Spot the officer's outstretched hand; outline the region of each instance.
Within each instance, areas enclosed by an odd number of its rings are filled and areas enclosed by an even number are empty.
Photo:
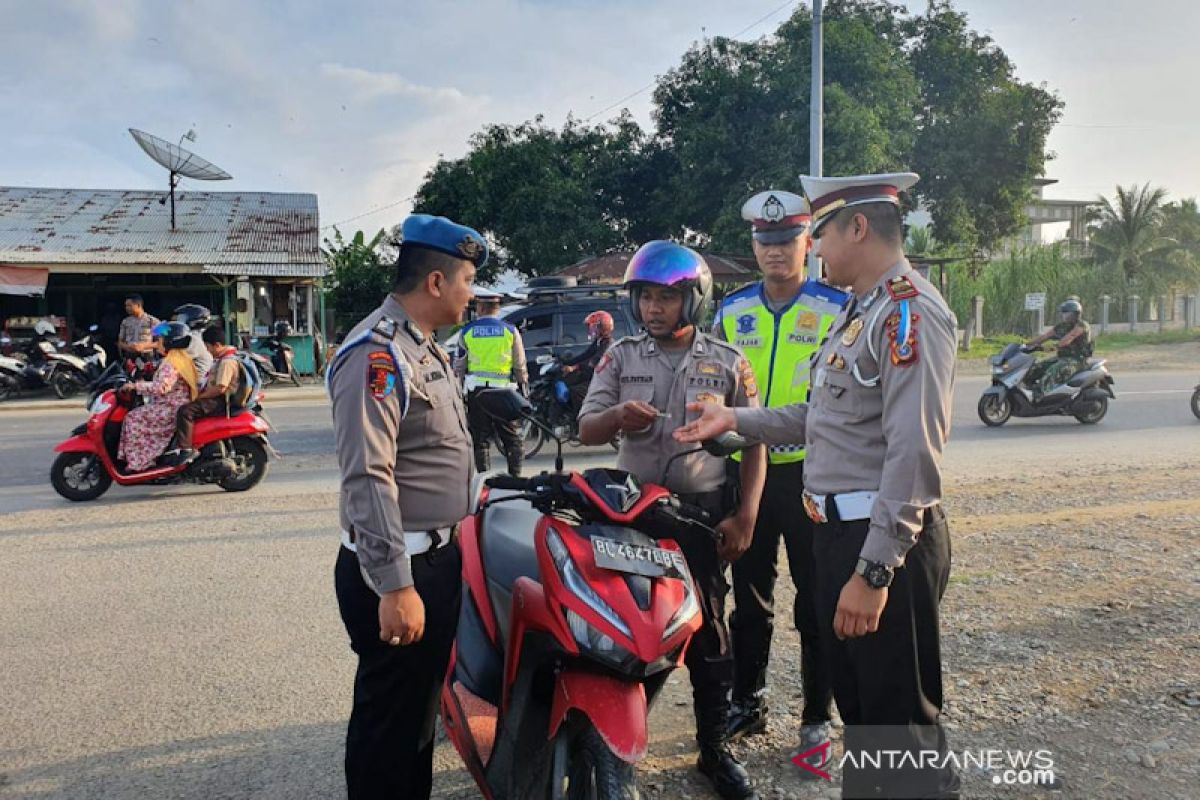
[[[693,402],[686,405],[687,412],[701,414],[694,421],[676,429],[672,435],[678,441],[688,443],[706,441],[728,431],[736,431],[737,425],[736,416],[733,409],[717,403],[707,402]]]
[[[877,631],[880,617],[888,599],[889,591],[887,587],[877,589],[870,587],[862,576],[854,573],[844,586],[840,595],[833,623],[834,634],[840,639],[855,638]]]
[[[751,544],[755,525],[755,519],[746,520],[737,514],[724,518],[715,528],[722,537],[718,545],[718,554],[725,562],[733,562],[742,556]]]
[[[636,400],[629,400],[616,407],[618,426],[620,430],[630,432],[642,431],[652,425],[659,415],[657,409],[645,402]]]
[[[423,636],[425,624],[425,611],[422,599],[414,587],[407,587],[381,595],[379,606],[380,640],[390,644],[404,646],[420,641]]]

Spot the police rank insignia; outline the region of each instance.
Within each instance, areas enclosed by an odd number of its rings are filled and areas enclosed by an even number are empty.
[[[896,301],[905,300],[918,296],[919,292],[909,279],[904,276],[900,276],[889,281],[886,285],[887,290],[892,299]]]
[[[698,370],[701,375],[712,376],[718,376],[722,374],[722,369],[720,363],[705,361],[699,363]]]
[[[468,260],[474,261],[483,253],[483,249],[479,242],[467,234],[457,246],[457,250]]]
[[[737,370],[746,395],[749,399],[758,396],[757,384],[753,370],[750,364],[745,358],[741,358],[738,363]]]
[[[890,343],[889,348],[891,362],[894,366],[907,367],[918,362],[917,325],[921,315],[911,312],[909,300],[902,300],[898,310],[894,311],[885,321],[885,329]]]
[[[395,363],[390,353],[386,351],[373,351],[368,356],[368,366],[367,383],[372,395],[377,401],[381,401],[393,393],[396,387],[397,372]]]
[[[702,392],[696,395],[695,400],[696,402],[715,403],[721,403],[722,399],[717,395],[710,392]]]
[[[843,346],[852,346],[857,340],[863,329],[865,324],[862,318],[858,317],[851,321],[841,337],[841,342]]]

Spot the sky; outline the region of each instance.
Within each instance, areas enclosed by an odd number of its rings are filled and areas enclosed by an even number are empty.
[[[490,122],[518,123],[540,114],[557,126],[569,116],[603,122],[624,107],[649,128],[652,81],[674,66],[692,42],[713,34],[752,39],[770,33],[797,5],[777,0],[397,0],[370,2],[156,0],[0,0],[0,109],[0,185],[128,189],[165,188],[166,176],[135,144],[126,129],[139,128],[174,141],[191,128],[198,138],[187,146],[235,176],[220,184],[185,180],[186,190],[301,191],[319,194],[322,226],[372,230],[399,223],[423,177],[438,158],[464,155],[471,134]],[[955,0],[977,30],[990,34],[1012,59],[1022,80],[1045,84],[1066,102],[1063,120],[1051,136],[1048,197],[1090,199],[1136,181],[1163,185],[1173,198],[1200,196],[1200,149],[1194,144],[1200,123],[1200,4],[1190,0]]]

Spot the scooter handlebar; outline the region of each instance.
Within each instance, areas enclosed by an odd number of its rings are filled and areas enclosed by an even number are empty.
[[[507,475],[495,475],[485,479],[485,485],[491,488],[506,490],[524,491],[530,488],[530,481],[527,479],[514,477]]]

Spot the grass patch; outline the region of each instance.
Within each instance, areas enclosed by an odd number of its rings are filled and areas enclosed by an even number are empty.
[[[1200,330],[1189,331],[1166,331],[1161,333],[1137,334],[1126,332],[1113,332],[1097,337],[1095,348],[1096,354],[1109,354],[1143,346],[1168,345],[1196,342],[1200,342]],[[997,354],[1010,343],[1024,343],[1028,338],[1012,335],[1001,335],[973,339],[969,351],[960,350],[958,355],[960,360],[986,359]],[[1054,353],[1047,351],[1044,357],[1052,357]]]

